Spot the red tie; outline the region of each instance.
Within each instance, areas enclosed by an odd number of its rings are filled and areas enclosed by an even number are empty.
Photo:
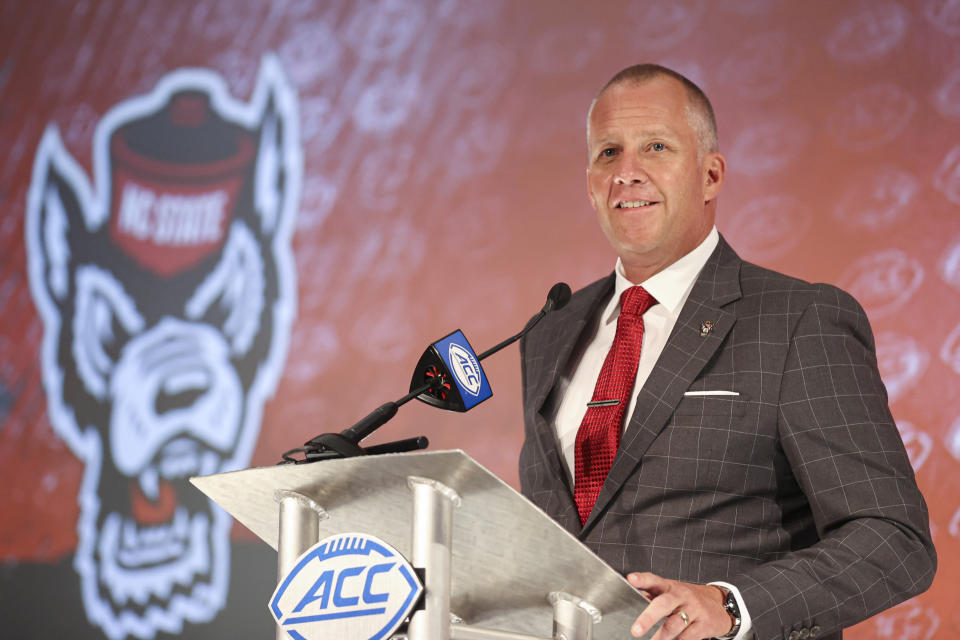
[[[592,398],[577,434],[575,444],[575,484],[574,495],[582,524],[586,522],[613,462],[620,441],[622,424],[634,384],[641,350],[644,327],[642,316],[656,301],[642,286],[634,286],[621,293],[620,309],[614,341],[601,369]]]

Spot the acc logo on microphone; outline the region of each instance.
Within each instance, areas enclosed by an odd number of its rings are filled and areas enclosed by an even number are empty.
[[[294,568],[280,582],[269,603],[270,612],[284,631],[295,640],[319,640],[323,638],[348,638],[378,640],[389,637],[412,611],[423,589],[412,567],[397,551],[378,538],[360,533],[347,533],[326,537],[301,555]]]
[[[471,346],[461,331],[457,330],[434,344],[437,354],[441,357],[452,376],[460,393],[464,412],[469,409],[492,396],[492,391],[486,376]]]
[[[481,388],[482,380],[482,373],[477,360],[472,353],[455,343],[450,343],[448,350],[448,355],[452,371],[461,387],[473,396],[478,396]]]

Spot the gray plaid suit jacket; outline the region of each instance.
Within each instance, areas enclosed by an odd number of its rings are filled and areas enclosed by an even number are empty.
[[[555,434],[549,423],[553,389],[582,339],[590,339],[596,317],[613,291],[613,275],[579,290],[565,308],[547,315],[521,342],[525,438],[520,457],[520,477],[523,493],[619,572],[650,571],[668,578],[697,583],[723,580],[738,586],[752,619],[754,636],[760,640],[841,637],[840,630],[927,589],[937,567],[926,507],[889,409],[877,366],[872,335],[865,313],[852,297],[833,286],[806,283],[742,261],[722,238],[696,282],[654,370],[642,389],[616,458],[588,521],[581,527]],[[684,395],[689,391],[735,391],[739,396]],[[702,333],[703,321],[713,322],[711,331]]]

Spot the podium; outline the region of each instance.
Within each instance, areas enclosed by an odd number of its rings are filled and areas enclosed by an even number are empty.
[[[409,640],[545,638],[596,639],[630,638],[629,627],[648,602],[619,574],[532,503],[460,450],[377,455],[329,460],[310,464],[263,467],[189,479],[194,485],[277,551],[279,576],[285,575],[299,555],[319,540],[334,534],[360,532],[376,536],[395,548],[417,568],[426,568],[424,609],[413,614],[408,631]]]

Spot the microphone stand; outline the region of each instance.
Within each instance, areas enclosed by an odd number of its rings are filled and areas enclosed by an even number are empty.
[[[425,449],[429,443],[425,435],[363,448],[358,443],[392,418],[401,406],[423,393],[433,391],[443,381],[443,377],[438,377],[394,401],[383,404],[352,426],[340,433],[324,433],[313,438],[300,447],[296,447],[282,454],[283,460],[278,464],[300,464],[334,458],[404,452]],[[293,457],[297,453],[303,453],[304,457],[300,460]]]
[[[432,392],[446,382],[446,376],[441,375],[434,378],[395,401],[384,403],[358,422],[340,433],[324,433],[313,438],[303,445],[283,453],[280,464],[300,464],[335,458],[403,452],[425,449],[429,443],[425,435],[363,448],[358,443],[396,415],[399,407],[424,393]],[[546,304],[524,327],[520,332],[501,342],[477,356],[479,362],[523,337],[550,311],[563,307],[570,298],[570,287],[564,283],[557,283],[549,292]],[[299,459],[294,457],[298,453],[302,453],[304,457]]]

